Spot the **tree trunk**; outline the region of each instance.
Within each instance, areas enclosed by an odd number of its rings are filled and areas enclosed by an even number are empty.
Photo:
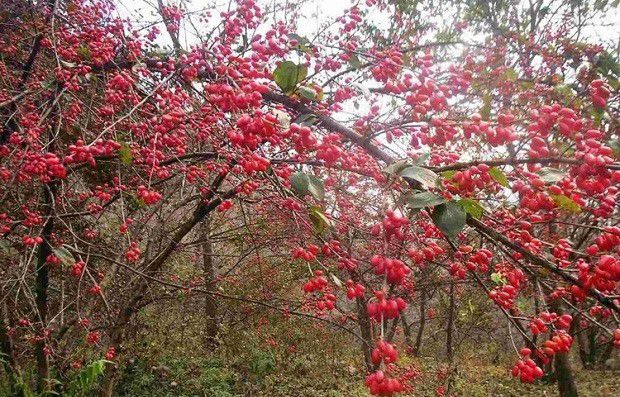
[[[9,390],[10,396],[17,397],[23,397],[24,395],[23,391],[19,386],[20,376],[12,346],[12,342],[10,337],[7,332],[8,324],[9,323],[8,318],[6,300],[2,304],[2,309],[0,312],[0,356],[4,370],[7,375],[9,384]]]
[[[570,361],[570,351],[565,353],[557,353],[554,359],[555,373],[559,394],[560,397],[577,397],[578,394]],[[549,308],[559,315],[564,313],[558,301],[551,301]]]
[[[592,363],[589,356],[588,349],[588,342],[586,333],[586,329],[582,328],[580,324],[581,320],[581,314],[577,313],[573,321],[574,329],[574,334],[577,340],[578,344],[578,351],[580,359],[584,369],[592,369]]]
[[[207,216],[203,225],[203,241],[202,245],[203,253],[203,275],[205,282],[205,289],[208,291],[215,291],[216,287],[216,282],[217,270],[215,266],[213,252],[213,243],[210,237],[211,229],[211,221],[210,216]],[[205,303],[204,307],[205,315],[205,346],[208,350],[212,350],[217,347],[218,343],[217,336],[218,336],[219,326],[217,315],[217,303],[215,297],[209,294],[205,294]]]
[[[413,349],[411,337],[411,330],[410,326],[407,322],[404,312],[402,313],[401,314],[401,320],[403,328],[403,332],[406,345],[408,349]]]
[[[419,356],[421,351],[423,335],[425,326],[426,316],[426,309],[427,293],[425,289],[422,289],[420,296],[420,322],[413,351],[414,356]]]
[[[50,376],[48,355],[46,351],[46,342],[47,338],[43,337],[48,324],[48,301],[49,271],[46,259],[53,252],[50,242],[54,226],[54,202],[58,187],[58,181],[53,181],[43,186],[44,206],[44,214],[47,219],[42,229],[40,236],[43,240],[38,249],[35,271],[36,275],[35,284],[35,298],[37,311],[40,336],[35,345],[35,353],[37,364],[37,389],[40,394],[48,390],[50,385],[48,380]],[[49,151],[53,152],[54,146],[51,134],[50,135]]]
[[[577,388],[575,383],[568,352],[566,353],[558,353],[555,357],[555,370],[560,397],[577,397],[578,395]]]
[[[358,321],[361,336],[363,340],[362,350],[363,350],[365,364],[368,371],[373,371],[373,364],[371,358],[371,350],[373,345],[372,340],[372,336],[370,319],[367,312],[366,307],[365,301],[363,297],[357,297],[356,300],[357,311]]]
[[[452,363],[454,354],[453,349],[453,341],[454,321],[455,311],[454,288],[454,283],[451,283],[449,290],[449,308],[447,321],[446,334],[446,353],[448,361]]]

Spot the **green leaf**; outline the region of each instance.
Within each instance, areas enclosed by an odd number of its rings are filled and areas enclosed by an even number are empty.
[[[518,77],[518,74],[514,68],[509,68],[505,71],[504,76],[505,80],[513,82],[517,81]]]
[[[455,170],[449,170],[441,172],[441,176],[445,179],[451,179],[456,175],[457,171]]]
[[[458,201],[458,204],[462,206],[465,211],[473,217],[477,219],[481,218],[484,212],[484,209],[477,200],[469,198],[463,198]]]
[[[491,114],[492,106],[492,96],[488,93],[483,96],[483,106],[480,110],[479,112],[482,119],[486,121],[489,120]]]
[[[419,165],[423,165],[430,157],[430,153],[422,153],[415,161],[414,159],[414,164]]]
[[[308,54],[312,54],[312,48],[311,50],[312,45],[308,39],[307,38],[294,33],[290,33],[292,34],[289,34],[289,38],[297,41],[298,42],[297,46],[293,47],[293,48],[297,50]]]
[[[399,175],[402,170],[406,168],[407,168],[408,164],[406,159],[400,159],[402,160],[398,160],[384,168],[383,172],[394,175]]]
[[[277,119],[278,123],[279,126],[285,129],[289,128],[291,123],[291,121],[290,117],[288,113],[278,109],[272,109],[271,112]]]
[[[61,246],[62,247],[56,247],[52,248],[54,255],[60,259],[62,263],[63,264],[67,266],[71,266],[76,263],[76,261],[73,255],[65,248]]]
[[[308,189],[310,194],[316,199],[320,201],[324,200],[325,194],[323,183],[320,179],[313,175],[308,176],[309,180],[309,184]]]
[[[335,284],[340,288],[344,287],[342,282],[335,274],[331,274],[331,276]]]
[[[122,164],[127,166],[131,165],[133,158],[131,147],[125,142],[122,142],[118,154],[120,160]]]
[[[547,183],[553,183],[561,181],[567,175],[563,171],[553,168],[549,167],[545,167],[538,171],[541,180]]]
[[[506,176],[502,170],[497,167],[493,167],[489,169],[489,173],[492,178],[502,186],[505,187],[510,187],[509,182]]]
[[[331,222],[324,213],[321,207],[317,206],[312,206],[309,210],[309,216],[312,222],[316,232],[320,234],[321,233],[331,226]]]
[[[5,239],[0,239],[0,251],[8,255],[12,255],[12,251],[18,252],[13,249],[9,241],[3,240]]]
[[[620,140],[613,140],[609,142],[608,141],[608,146],[612,149],[613,153],[616,157],[620,157]]]
[[[302,172],[295,172],[290,178],[291,187],[300,195],[304,195],[308,193],[309,184],[309,180],[308,175]]]
[[[436,187],[438,176],[435,172],[425,168],[417,166],[409,166],[400,172],[400,174],[403,177],[413,179],[421,183],[422,186],[426,188],[431,188]]]
[[[552,194],[551,196],[556,205],[561,208],[570,212],[575,213],[580,213],[582,210],[579,204],[569,197],[565,195],[556,195]]]
[[[435,224],[448,238],[452,239],[456,238],[463,229],[466,223],[466,213],[462,206],[455,202],[451,201],[451,202],[444,203],[437,206],[431,216],[432,219]]]
[[[356,54],[352,53],[350,57],[348,62],[353,68],[358,69],[362,67],[363,65],[359,58]]]
[[[318,121],[318,117],[316,115],[312,114],[300,114],[294,121],[294,123],[304,126],[310,126],[314,125]]]
[[[432,207],[446,202],[445,198],[439,195],[435,194],[431,192],[422,192],[408,196],[405,200],[407,207],[412,208],[417,208]]]
[[[320,97],[318,93],[313,89],[310,87],[305,86],[301,86],[297,88],[296,92],[301,96],[310,100],[315,101],[320,101]]]
[[[507,280],[504,277],[504,276],[499,273],[492,273],[490,277],[491,279],[494,283],[503,285],[507,284]]]
[[[302,65],[298,65],[290,61],[284,61],[273,71],[273,79],[283,92],[287,94],[293,93],[298,84],[306,78],[307,74],[307,68]]]
[[[318,200],[323,201],[325,194],[323,183],[320,179],[313,175],[309,175],[302,172],[298,172],[290,176],[291,187],[301,196],[305,196],[307,194],[311,195]]]

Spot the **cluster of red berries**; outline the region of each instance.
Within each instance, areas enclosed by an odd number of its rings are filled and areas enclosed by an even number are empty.
[[[233,202],[229,200],[225,200],[217,207],[217,211],[222,212],[223,212],[227,211],[233,207]]]
[[[98,284],[96,283],[92,285],[88,292],[92,295],[95,296],[100,294],[102,289],[101,290],[101,286]]]
[[[111,346],[111,347],[108,348],[104,356],[106,360],[113,360],[116,356],[116,352],[115,348]]]
[[[397,318],[400,314],[407,306],[406,302],[402,298],[398,297],[394,299],[390,298],[386,298],[384,291],[375,291],[374,296],[375,294],[376,301],[367,303],[367,312],[370,317],[379,323],[384,319],[392,319]]]
[[[524,348],[519,351],[520,356],[521,355],[522,359],[517,362],[512,369],[511,373],[514,377],[518,377],[524,383],[533,383],[537,379],[541,378],[544,374],[542,369],[530,358],[531,353],[531,349]]]
[[[148,205],[152,205],[156,203],[162,199],[162,195],[158,192],[153,190],[149,190],[146,186],[142,185],[138,186],[138,191],[137,193],[139,198],[141,198],[144,202],[144,203]]]
[[[537,136],[548,137],[556,123],[561,134],[567,137],[572,137],[579,133],[583,127],[583,122],[576,113],[575,111],[569,108],[564,108],[558,103],[551,106],[545,104],[538,110],[534,109],[530,111],[529,115],[532,122],[528,128],[532,136]]]
[[[133,219],[131,218],[126,218],[125,222],[119,227],[119,232],[123,234],[127,233],[128,230],[131,225],[132,223],[133,225]]]
[[[595,255],[600,252],[610,252],[617,248],[616,247],[620,246],[620,227],[605,227],[605,232],[600,235],[595,239],[594,243],[586,248],[586,253],[589,255]]]
[[[434,242],[432,242],[420,250],[412,249],[414,248],[409,249],[408,254],[409,258],[413,261],[413,263],[421,267],[425,262],[434,260],[445,252],[444,249]]]
[[[518,290],[513,285],[507,284],[500,286],[496,287],[489,292],[489,296],[496,304],[505,309],[510,309],[514,306],[516,297]]]
[[[337,134],[329,134],[324,137],[321,143],[317,148],[316,155],[317,160],[324,161],[326,165],[330,166],[335,164],[342,155],[342,150],[340,146],[340,136]]]
[[[485,164],[481,164],[461,171],[462,170],[457,171],[450,179],[446,178],[445,181],[446,187],[451,193],[465,195],[469,195],[483,188],[490,188],[493,180],[489,172],[490,167]]]
[[[61,265],[61,259],[57,257],[57,256],[53,254],[49,254],[46,258],[46,263],[55,267],[57,267]]]
[[[321,249],[322,254],[326,256],[327,257],[329,257],[335,254],[339,254],[342,253],[342,249],[341,244],[338,240],[333,239],[328,242],[324,243]]]
[[[404,387],[399,379],[391,378],[385,374],[382,370],[378,370],[370,374],[366,378],[365,383],[369,390],[371,395],[386,396],[392,396],[397,393],[404,391]]]
[[[336,296],[330,292],[329,292],[327,279],[324,276],[324,272],[321,270],[316,270],[314,273],[314,277],[310,278],[303,286],[304,292],[309,293],[314,293],[321,292],[323,293],[321,297],[317,297],[315,301],[316,308],[320,311],[327,310],[332,310],[335,306]]]
[[[609,255],[602,255],[595,267],[595,275],[600,278],[614,282],[614,283],[620,281],[620,261],[614,257]]]
[[[395,363],[398,359],[398,352],[393,345],[383,340],[379,340],[376,344],[376,347],[372,350],[371,354],[371,358],[372,362],[376,365],[380,365],[382,362],[387,365],[388,364]]]
[[[403,227],[409,224],[409,219],[397,214],[392,210],[388,209],[382,223],[375,224],[372,228],[371,231],[373,235],[380,235],[383,226],[385,238],[389,241],[393,236],[398,240],[403,240],[405,235]]]
[[[598,79],[592,81],[589,86],[589,91],[593,102],[596,107],[601,108],[606,108],[607,99],[609,98],[610,94],[609,88],[606,86],[603,80]]]
[[[462,259],[470,255],[468,259],[465,263],[466,268],[471,271],[477,271],[481,273],[486,273],[488,270],[493,256],[492,252],[486,249],[481,249],[472,254],[474,248],[468,245],[460,245],[455,256],[458,259]]]
[[[559,329],[567,330],[570,326],[572,321],[572,317],[568,314],[564,314],[559,316],[555,313],[546,312],[542,312],[538,317],[531,320],[529,324],[529,328],[534,335],[537,335],[548,331],[548,326],[552,324]]]
[[[66,170],[60,159],[54,153],[45,153],[44,155],[31,153],[26,157],[23,169],[24,173],[34,176],[39,176],[42,182],[46,183],[50,181],[54,178],[62,179],[66,178]]]
[[[375,274],[380,275],[385,274],[388,283],[397,284],[401,284],[405,278],[411,271],[409,267],[408,268],[402,260],[388,258],[378,255],[374,255],[370,262],[374,269]]]
[[[139,260],[141,253],[141,251],[139,247],[137,242],[131,242],[130,246],[126,252],[125,253],[125,258],[128,262],[133,263],[137,262]]]
[[[303,247],[297,247],[293,250],[292,255],[292,259],[296,259],[300,258],[306,261],[311,261],[315,259],[317,254],[319,253],[320,249],[319,247],[313,244],[309,244],[305,250]]]
[[[295,145],[295,150],[299,153],[303,153],[314,148],[317,143],[316,137],[312,134],[312,130],[307,126],[301,126],[295,123],[290,125],[289,132],[292,140]]]
[[[304,292],[308,293],[312,293],[324,290],[328,285],[328,281],[324,276],[324,272],[321,270],[315,270],[314,273],[314,277],[310,278],[303,286]]]
[[[99,331],[92,331],[88,333],[86,339],[88,344],[93,345],[97,343],[98,343],[101,338],[101,332]]]
[[[363,285],[359,283],[355,283],[353,280],[349,279],[346,283],[347,289],[347,298],[351,300],[354,299],[358,298],[362,298],[364,296],[366,289]]]
[[[43,238],[39,236],[37,236],[33,237],[28,235],[24,235],[22,239],[22,242],[27,246],[35,246],[42,243],[43,242]]]
[[[568,352],[572,346],[573,338],[567,333],[563,331],[557,331],[551,339],[543,342],[542,352],[546,356],[547,360],[554,355],[559,352]]]
[[[239,161],[240,166],[241,166],[246,174],[252,174],[258,172],[263,172],[267,170],[270,166],[270,162],[267,158],[262,157],[255,153],[253,153],[251,157],[246,159],[245,158]]]
[[[80,277],[82,274],[86,265],[87,264],[83,261],[79,261],[72,265],[71,271],[72,275],[76,277]]]
[[[75,145],[69,145],[68,149],[71,154],[65,157],[64,160],[65,164],[70,164],[89,163],[90,166],[95,167],[96,165],[95,157],[113,157],[122,146],[118,142],[111,140],[98,140],[88,146],[81,140],[77,140]]]

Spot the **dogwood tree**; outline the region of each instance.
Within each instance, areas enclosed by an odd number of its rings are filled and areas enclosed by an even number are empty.
[[[315,32],[307,29],[303,2],[236,0],[225,7],[164,0],[142,6],[146,19],[133,20],[122,13],[123,3],[111,0],[4,0],[0,28],[0,166],[1,297],[0,335],[4,367],[16,396],[48,392],[79,393],[86,385],[67,379],[73,364],[87,356],[100,358],[86,367],[97,376],[104,373],[101,395],[112,395],[117,362],[132,354],[122,348],[138,311],[173,291],[205,295],[212,310],[220,300],[236,300],[320,322],[355,335],[365,358],[369,393],[389,396],[410,390],[415,370],[399,364],[399,355],[408,348],[394,338],[397,329],[408,329],[406,316],[424,302],[423,285],[431,274],[440,279],[452,303],[478,290],[487,295],[516,333],[513,375],[528,384],[555,370],[561,396],[577,395],[567,353],[581,329],[596,329],[601,346],[620,348],[618,284],[620,277],[618,82],[620,70],[613,46],[591,26],[616,10],[610,1],[461,1],[427,2],[372,0],[352,2],[338,18],[321,20]],[[285,252],[293,266],[305,273],[296,302],[264,296],[232,295],[221,290],[208,257],[216,231],[231,237],[255,221],[269,225],[244,237],[245,247],[259,255]],[[174,273],[173,264],[201,257],[206,271],[200,280]],[[263,283],[269,291],[269,281],[239,278],[236,283]],[[451,338],[447,338],[447,355],[452,355]],[[25,376],[35,366],[36,380]]]

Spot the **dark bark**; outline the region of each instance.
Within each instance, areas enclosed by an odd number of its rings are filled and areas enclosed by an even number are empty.
[[[204,220],[203,229],[203,241],[202,245],[203,253],[203,275],[205,282],[205,289],[209,291],[215,291],[216,287],[216,283],[217,271],[214,260],[214,256],[213,243],[210,236],[211,230],[211,221],[209,216]],[[214,295],[210,294],[205,294],[205,304],[204,308],[205,314],[205,346],[208,350],[212,350],[218,346],[218,338],[219,324],[217,314],[217,302]]]
[[[0,312],[0,356],[4,370],[7,375],[9,384],[9,392],[12,397],[24,397],[23,389],[19,386],[20,377],[19,369],[16,362],[11,339],[7,332],[9,322],[7,313],[8,314],[6,302],[2,302],[2,309]]]
[[[422,289],[420,296],[420,322],[416,337],[415,345],[413,348],[413,353],[415,356],[419,356],[421,352],[424,331],[426,319],[426,309],[427,293],[425,289]]]
[[[208,204],[205,199],[199,203],[191,218],[184,222],[177,230],[168,243],[145,267],[144,273],[148,275],[152,275],[160,269],[181,242],[186,235],[191,232],[194,227],[201,222],[216,208],[225,200],[235,196],[236,190],[232,189],[216,198],[215,193],[224,181],[226,174],[222,174],[217,177],[211,186],[211,192],[207,198]],[[122,310],[118,320],[112,328],[110,332],[110,344],[115,347],[117,351],[122,352],[121,345],[125,337],[125,329],[140,306],[140,302],[144,299],[148,289],[149,281],[143,278],[137,286],[133,287],[134,293],[133,297]],[[109,366],[104,379],[100,393],[100,397],[111,397],[113,392],[114,384],[118,369],[114,366]]]
[[[569,353],[558,353],[555,357],[555,373],[560,397],[577,397],[578,394],[570,362]]]
[[[570,352],[564,353],[557,353],[554,358],[555,376],[558,387],[559,395],[561,397],[577,397],[578,395],[577,389],[570,361]],[[562,308],[557,301],[552,301],[549,305],[550,309],[559,315],[563,314]]]
[[[454,356],[454,352],[453,341],[455,309],[454,288],[454,283],[451,283],[449,290],[449,306],[447,322],[446,331],[446,353],[448,361],[452,363]]]
[[[41,233],[43,240],[39,247],[35,271],[36,273],[35,289],[38,320],[40,324],[39,330],[41,338],[36,342],[35,349],[35,354],[37,362],[37,389],[40,393],[47,389],[47,379],[49,379],[49,363],[48,356],[45,351],[46,343],[46,339],[42,337],[44,330],[47,326],[48,308],[48,299],[49,273],[46,259],[52,252],[50,241],[54,226],[53,209],[53,203],[57,185],[53,182],[44,186],[44,191],[45,209],[44,213],[47,218]]]
[[[399,319],[398,317],[394,319],[393,319],[391,323],[389,331],[386,337],[386,340],[391,343],[394,337],[398,325]]]
[[[363,340],[362,347],[364,358],[365,364],[368,371],[372,371],[374,367],[371,358],[371,350],[373,345],[372,340],[372,336],[370,319],[367,312],[366,307],[365,301],[363,297],[357,297],[356,300],[358,322],[360,330],[360,334]]]

